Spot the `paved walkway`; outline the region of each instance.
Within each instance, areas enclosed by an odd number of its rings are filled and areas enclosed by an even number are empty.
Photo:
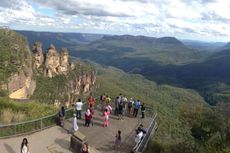
[[[87,136],[90,147],[90,153],[106,153],[111,152],[129,153],[134,144],[135,129],[139,123],[143,123],[146,128],[149,124],[149,118],[145,119],[124,117],[124,120],[118,120],[116,116],[110,115],[110,123],[109,127],[102,127],[103,120],[102,113],[96,111],[94,117],[94,127],[84,127],[84,120],[79,120],[78,123],[80,132],[81,132]],[[30,135],[15,137],[7,139],[0,139],[0,153],[19,153],[20,143],[24,137],[28,138],[30,146],[31,153],[71,153],[70,149],[69,151],[71,133],[68,132],[71,127],[71,120],[66,120],[64,129],[60,127],[56,126],[47,129],[40,132],[34,133]],[[122,134],[122,144],[120,148],[116,149],[114,147],[114,143],[115,137],[117,130],[121,130]]]

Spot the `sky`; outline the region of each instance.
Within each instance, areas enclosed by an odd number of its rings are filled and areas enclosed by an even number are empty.
[[[143,35],[156,37],[171,36],[181,39],[191,39],[217,42],[221,41],[230,42],[230,0],[48,0],[1,0],[0,5],[0,26],[8,26],[13,29],[20,30],[46,31],[59,32],[75,32],[90,33],[113,34],[122,35],[120,34]]]

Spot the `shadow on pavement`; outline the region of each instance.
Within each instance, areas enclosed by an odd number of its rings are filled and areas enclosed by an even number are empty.
[[[12,147],[5,143],[4,145],[6,149],[8,152],[9,153],[16,153],[12,148]],[[20,146],[19,145],[19,147],[20,147]],[[20,148],[19,149],[20,151]]]

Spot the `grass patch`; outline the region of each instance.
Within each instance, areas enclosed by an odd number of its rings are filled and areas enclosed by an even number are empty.
[[[44,104],[33,102],[27,103],[23,103],[15,102],[11,100],[8,98],[1,98],[0,96],[0,122],[3,123],[7,123],[18,122],[35,119],[52,114],[57,113],[58,109],[59,108],[54,107],[54,105]]]

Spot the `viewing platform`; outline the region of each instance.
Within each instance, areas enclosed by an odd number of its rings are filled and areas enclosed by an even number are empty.
[[[110,123],[108,127],[103,127],[103,117],[101,112],[95,111],[94,118],[93,116],[94,125],[89,127],[84,127],[84,114],[82,119],[78,121],[79,131],[87,137],[90,149],[90,153],[106,153],[110,152],[111,153],[115,152],[124,153],[130,153],[132,149],[135,145],[135,129],[141,124],[143,124],[145,129],[147,129],[151,122],[152,118],[146,117],[148,118],[143,119],[139,116],[136,118],[124,116],[124,120],[118,120],[118,116],[110,115]],[[21,143],[23,138],[25,137],[29,140],[30,152],[37,153],[71,153],[70,146],[70,138],[72,134],[70,132],[72,122],[72,118],[65,121],[64,128],[58,126],[54,126],[36,133],[15,137],[3,139],[0,139],[0,143],[1,153],[19,153]],[[121,130],[121,138],[122,136],[121,146],[117,149],[115,149],[115,136],[118,130]]]

